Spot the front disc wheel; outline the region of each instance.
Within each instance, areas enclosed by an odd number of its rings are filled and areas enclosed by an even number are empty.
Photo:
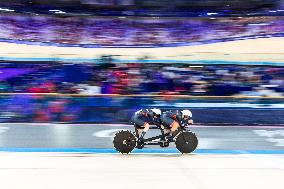
[[[176,144],[176,148],[182,153],[190,153],[194,151],[197,148],[198,144],[198,140],[195,134],[195,133],[187,131],[185,132],[180,133],[176,139],[175,144]]]

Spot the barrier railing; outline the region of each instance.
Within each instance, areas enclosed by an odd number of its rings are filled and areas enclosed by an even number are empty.
[[[254,99],[284,99],[284,96],[245,96],[241,95],[229,96],[202,96],[186,95],[166,94],[167,95],[153,94],[74,94],[54,93],[0,93],[0,98],[1,96],[10,95],[22,95],[41,96],[49,96],[68,97],[142,97],[140,98],[147,97],[164,97],[183,98],[187,98],[206,99]]]
[[[284,97],[277,96],[273,97],[251,96],[201,96],[179,95],[165,95],[147,94],[143,95],[139,94],[135,95],[103,94],[88,95],[80,94],[37,93],[0,93],[0,121],[5,122],[50,122],[99,123],[128,123],[133,113],[141,108],[147,108],[158,107],[163,111],[179,109],[190,109],[193,113],[195,123],[200,124],[276,124],[274,125],[284,124]]]

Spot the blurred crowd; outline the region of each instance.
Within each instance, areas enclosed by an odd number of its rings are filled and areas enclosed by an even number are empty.
[[[91,95],[100,94],[176,94],[212,96],[229,96],[233,95],[260,96],[283,96],[284,92],[284,67],[262,66],[219,65],[158,64],[138,64],[134,63],[122,64],[90,64],[86,63],[82,64],[42,63],[35,63],[31,64],[25,63],[8,63],[4,64],[2,63],[0,69],[0,92],[5,93],[10,92],[47,93],[89,94]]]
[[[0,15],[0,40],[16,40],[12,42],[35,42],[51,44],[80,45],[100,45],[104,46],[123,45],[155,45],[188,43],[201,42],[206,42],[212,40],[232,39],[236,37],[240,38],[249,36],[253,36],[274,34],[283,33],[284,29],[284,21],[283,17],[270,16],[270,17],[228,17],[178,18],[167,18],[153,17],[151,18],[139,17],[132,18],[126,17],[60,17],[37,15],[39,16],[23,15],[13,15]]]

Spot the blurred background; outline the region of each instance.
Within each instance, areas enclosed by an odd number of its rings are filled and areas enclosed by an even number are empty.
[[[188,108],[192,110],[195,122],[199,124],[271,124],[278,125],[284,123],[284,37],[284,0],[233,0],[229,1],[217,0],[160,0],[154,1],[144,0],[15,0],[0,1],[0,122],[30,122],[91,123],[129,123],[129,116],[139,108],[158,107],[163,110]]]

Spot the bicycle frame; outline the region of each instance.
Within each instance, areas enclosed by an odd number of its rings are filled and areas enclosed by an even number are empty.
[[[160,139],[162,139],[160,140],[165,139],[166,135],[164,132],[164,130],[161,125],[157,125],[153,126],[150,126],[150,129],[159,129],[161,131],[161,135],[156,136],[148,138],[143,139],[143,141],[141,141],[145,144],[143,145],[162,145],[160,144],[167,141],[160,141],[154,142],[154,140]],[[182,132],[186,130],[186,127],[189,125],[180,125],[180,127],[176,134],[175,133],[175,137],[176,137]],[[136,134],[137,136],[137,129],[135,129]]]

